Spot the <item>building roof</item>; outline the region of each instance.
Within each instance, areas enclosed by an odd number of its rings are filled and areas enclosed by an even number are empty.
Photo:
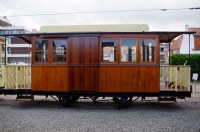
[[[10,23],[11,22],[6,19],[2,17],[0,17],[0,26],[12,26],[12,24]]]
[[[180,53],[185,54],[191,53],[192,54],[199,54],[200,52],[200,51],[196,50],[192,50],[194,49],[194,38],[195,36],[199,36],[200,34],[200,28],[192,27],[189,28],[185,31],[188,32],[194,32],[194,34],[193,35],[189,35],[183,34],[176,40],[173,43],[170,47],[171,50],[176,50],[176,49],[180,50]]]
[[[37,33],[39,31],[36,29],[32,29],[32,33]]]
[[[194,31],[197,32],[193,35],[200,35],[200,27],[191,27],[187,30],[192,31]]]
[[[4,28],[3,26],[1,30],[18,30],[22,29],[32,32],[32,30],[24,26],[4,26]]]
[[[145,31],[149,31],[149,28],[147,24],[108,24],[106,25],[68,25],[46,26],[41,26],[40,31],[41,32],[132,32]]]
[[[180,35],[182,36],[178,36],[180,37],[175,41],[173,43],[170,47],[170,49],[180,49],[181,47],[182,42],[183,38],[183,35]]]

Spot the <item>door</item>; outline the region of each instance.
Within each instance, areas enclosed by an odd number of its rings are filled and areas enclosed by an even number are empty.
[[[68,54],[68,87],[70,91],[98,91],[98,79],[99,81],[98,74],[98,37],[69,37]]]

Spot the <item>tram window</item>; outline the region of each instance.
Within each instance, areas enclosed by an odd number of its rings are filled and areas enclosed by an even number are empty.
[[[52,43],[52,61],[60,62],[61,61],[66,61],[66,40],[53,40]]]
[[[150,39],[143,39],[140,41],[141,53],[141,62],[156,62],[156,40]]]
[[[36,40],[35,43],[35,61],[38,62],[47,62],[48,60],[48,42],[49,44],[48,40]]]
[[[116,60],[116,40],[112,39],[104,39],[106,40],[102,40],[102,61],[109,62],[115,62]]]
[[[121,62],[136,62],[136,40],[132,39],[122,39],[121,42]]]

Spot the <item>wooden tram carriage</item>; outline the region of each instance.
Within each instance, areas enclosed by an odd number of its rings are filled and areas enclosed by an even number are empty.
[[[191,90],[187,83],[187,86],[182,90],[178,89],[178,85],[168,89],[171,82],[165,80],[165,89],[161,89],[161,77],[160,54],[160,43],[169,43],[176,37],[182,34],[192,34],[195,32],[162,32],[138,31],[134,31],[130,27],[134,25],[115,25],[112,30],[109,29],[109,25],[104,25],[104,29],[100,26],[91,25],[90,27],[79,26],[77,31],[59,32],[50,33],[46,32],[41,33],[21,34],[4,34],[5,38],[8,36],[13,36],[18,37],[26,41],[32,45],[31,82],[31,89],[1,89],[1,94],[17,94],[19,99],[25,95],[31,95],[32,98],[35,95],[56,95],[63,104],[68,104],[71,99],[78,99],[79,96],[90,96],[94,101],[99,97],[113,97],[113,99],[125,104],[133,98],[131,97],[158,97],[160,100],[163,97],[169,97],[174,100],[178,97],[182,98],[191,97]],[[180,66],[175,68],[179,70],[182,67]],[[173,78],[173,75],[169,75],[169,78]]]

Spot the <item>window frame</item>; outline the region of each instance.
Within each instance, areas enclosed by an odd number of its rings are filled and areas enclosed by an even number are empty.
[[[68,61],[68,38],[46,38],[48,39],[42,38],[36,38],[32,40],[32,46],[33,44],[32,51],[32,64],[40,64],[44,65],[53,64],[66,64]],[[59,62],[55,61],[52,60],[53,56],[52,58],[53,53],[52,48],[53,50],[52,46],[53,48],[53,40],[66,40],[66,55],[65,53],[66,57],[66,60],[64,61],[57,61]],[[36,54],[35,45],[36,47],[35,42],[38,40],[47,40],[48,42],[48,61],[44,62],[35,61],[35,52]]]
[[[119,56],[118,58],[119,54],[118,56],[119,52],[118,46],[119,48],[118,44],[119,46],[118,42],[119,44],[118,40],[119,41],[117,37],[104,37],[100,39],[99,52],[99,58],[100,62],[99,60],[100,63],[109,64],[118,64],[119,60],[118,62]],[[111,62],[107,61],[103,61],[102,56],[103,58],[102,45],[102,41],[104,40],[116,40],[116,61]]]
[[[49,53],[50,49],[50,45],[51,41],[50,43],[49,39],[45,39],[39,38],[38,39],[34,39],[32,45],[33,43],[32,52],[33,50],[32,55],[32,63],[43,64],[50,64],[49,59],[50,61],[50,54]],[[47,40],[48,42],[48,61],[44,62],[40,62],[35,60],[36,51],[35,48],[36,45],[35,44],[37,40]]]
[[[119,44],[120,42],[119,47],[120,56],[119,63],[130,64],[128,63],[133,64],[137,64],[138,62],[138,54],[139,56],[138,51],[138,38],[134,37],[121,37],[119,41],[120,41]],[[121,40],[124,40],[122,39],[127,39],[131,40],[131,39],[136,41],[136,55],[135,53],[136,57],[136,61],[133,62],[133,61],[122,62],[121,59]]]
[[[56,39],[52,38],[51,41],[51,45],[50,52],[51,56],[50,63],[53,64],[66,64],[68,61],[68,39],[64,38],[66,39],[60,38],[54,38]],[[65,40],[66,42],[66,54],[65,52],[66,60],[64,61],[53,61],[53,49],[52,51],[53,47],[53,40]]]
[[[139,60],[138,60],[140,64],[159,64],[159,61],[158,63],[159,59],[159,55],[161,54],[158,53],[160,48],[158,43],[158,39],[154,37],[140,37],[142,38],[138,38],[138,46],[139,56]],[[147,39],[154,40],[155,40],[155,61],[153,62],[144,62],[141,60],[142,56],[141,49],[141,43],[140,45],[141,40],[149,40]]]

